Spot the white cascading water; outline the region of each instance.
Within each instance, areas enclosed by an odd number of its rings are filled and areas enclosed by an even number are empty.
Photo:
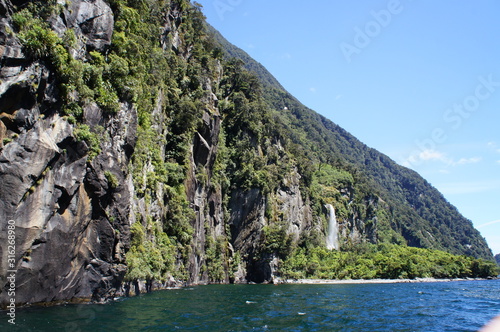
[[[338,231],[338,224],[336,219],[335,210],[331,204],[326,204],[325,206],[329,211],[329,219],[327,231],[326,246],[328,250],[338,250],[339,248]]]

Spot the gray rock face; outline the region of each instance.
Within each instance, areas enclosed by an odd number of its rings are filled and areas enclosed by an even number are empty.
[[[262,232],[263,227],[267,225],[265,214],[266,207],[265,198],[262,194],[259,189],[252,189],[248,191],[238,190],[233,192],[229,205],[231,213],[230,222],[232,241],[235,250],[244,253],[246,259],[249,263],[246,270],[246,276],[250,281],[259,282],[270,280],[272,273],[271,269],[266,259],[260,260],[256,257],[261,240]]]
[[[297,241],[304,230],[309,229],[314,226],[312,222],[313,218],[310,207],[302,198],[302,194],[299,187],[300,175],[295,168],[291,173],[286,176],[283,182],[282,187],[277,190],[276,197],[279,214],[286,225],[289,225],[287,232],[289,234],[293,234],[294,240]]]
[[[222,191],[213,188],[210,184],[215,160],[217,153],[217,147],[221,124],[221,118],[217,115],[211,115],[205,111],[202,117],[203,123],[200,130],[195,133],[192,146],[191,171],[187,183],[187,193],[188,199],[191,203],[195,213],[195,219],[193,223],[194,233],[194,253],[190,259],[190,282],[195,283],[206,283],[209,279],[207,273],[202,271],[205,260],[204,253],[208,236],[214,240],[225,235]],[[204,171],[207,177],[198,179],[196,174]],[[226,275],[223,281],[228,281],[228,276]]]
[[[49,302],[67,300],[74,298],[105,298],[114,294],[125,272],[123,248],[128,244],[128,190],[125,186],[111,189],[103,175],[105,169],[116,174],[117,178],[123,181],[122,169],[127,163],[125,148],[126,144],[120,137],[127,137],[127,132],[133,128],[125,115],[114,124],[108,125],[113,134],[111,142],[93,162],[88,164],[85,144],[74,141],[72,134],[73,127],[57,114],[35,122],[30,130],[20,134],[18,138],[4,147],[0,156],[0,180],[2,184],[0,214],[1,220],[14,220],[16,225],[16,259],[17,279],[23,281],[18,284],[16,300],[22,303]],[[7,252],[2,249],[2,255],[0,275],[5,276],[7,258]],[[1,229],[0,242],[5,243],[6,229]],[[0,296],[3,303],[6,295],[4,291]]]
[[[276,273],[278,267],[276,255],[265,254],[262,256],[258,256],[262,239],[262,231],[265,226],[269,226],[270,222],[266,214],[266,210],[271,210],[277,224],[284,225],[286,234],[291,237],[292,241],[297,242],[304,231],[319,227],[320,220],[314,221],[311,211],[310,206],[303,201],[299,185],[300,176],[294,168],[284,179],[280,186],[275,192],[264,197],[258,188],[247,191],[237,190],[233,192],[229,205],[232,212],[229,221],[234,249],[243,253],[247,256],[246,276],[247,280],[258,282],[271,282],[278,277]]]
[[[126,168],[135,144],[137,117],[135,110],[126,104],[114,118],[89,117],[87,125],[100,125],[108,130],[102,135],[101,154],[89,163],[86,143],[76,141],[73,134],[74,126],[59,115],[60,103],[53,75],[43,63],[25,57],[18,39],[4,32],[11,24],[8,17],[13,4],[9,1],[1,1],[0,12],[8,15],[0,20],[1,29],[0,48],[1,65],[0,70],[0,216],[0,284],[6,284],[6,270],[17,270],[16,301],[22,303],[65,301],[75,298],[90,298],[101,300],[113,296],[120,287],[126,270],[124,256],[129,240],[129,187],[124,184],[112,189],[104,175],[105,170],[112,173],[119,183],[126,183]],[[74,28],[77,36],[82,36],[87,50],[102,50],[110,44],[113,27],[113,15],[108,5],[101,0],[91,1],[72,1],[69,7],[53,23],[61,34],[68,28]],[[7,266],[7,223],[8,219],[15,222],[16,245],[14,266]],[[0,291],[0,304],[5,304],[8,299],[4,287]]]
[[[83,0],[81,1],[71,1],[69,6],[64,12],[64,19],[66,23],[66,28],[74,29],[76,36],[84,36],[79,40],[84,40],[88,51],[95,50],[102,51],[111,44],[111,40],[114,22],[113,13],[110,7],[102,0]]]

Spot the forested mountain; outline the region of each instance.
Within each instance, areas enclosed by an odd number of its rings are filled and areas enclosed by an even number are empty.
[[[434,188],[416,173],[400,166],[381,153],[365,145],[331,121],[310,110],[288,93],[264,68],[207,26],[200,7],[185,0],[80,0],[58,1],[0,0],[0,156],[1,284],[6,285],[7,271],[16,269],[16,301],[20,303],[53,302],[82,298],[98,300],[175,284],[219,282],[262,282],[298,277],[359,278],[388,277],[482,277],[495,275],[492,253],[478,231]],[[325,238],[332,218],[337,220],[339,250],[327,250]],[[6,249],[10,227],[15,231],[15,254]],[[0,298],[4,306],[8,297],[2,286]]]
[[[228,42],[212,27],[210,31],[224,48],[229,56],[241,59],[248,70],[255,73],[264,87],[263,96],[274,109],[288,108],[290,112],[281,112],[279,119],[292,134],[291,142],[302,147],[306,158],[316,164],[327,163],[346,170],[353,174],[358,174],[369,187],[369,191],[376,194],[391,206],[392,228],[404,236],[409,245],[420,247],[443,249],[458,254],[463,254],[491,259],[491,252],[484,244],[484,240],[469,220],[465,218],[433,187],[414,171],[398,165],[388,157],[364,144],[336,124],[304,106],[286,91],[268,71],[244,52]]]

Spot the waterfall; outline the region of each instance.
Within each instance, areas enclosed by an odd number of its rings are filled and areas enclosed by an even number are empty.
[[[338,231],[338,224],[336,219],[335,210],[331,204],[326,204],[325,206],[329,211],[329,219],[327,231],[326,245],[328,250],[334,250],[332,249],[338,250],[339,248]]]

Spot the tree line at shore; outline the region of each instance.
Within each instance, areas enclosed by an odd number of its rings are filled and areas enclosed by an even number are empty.
[[[499,276],[500,271],[499,267],[491,261],[464,256],[453,255],[443,251],[388,244],[375,245],[366,243],[357,246],[348,251],[330,251],[323,247],[305,248],[299,248],[280,265],[281,277],[288,279],[309,279],[313,278],[322,279],[400,279],[431,278],[443,279],[452,278],[486,278]]]

